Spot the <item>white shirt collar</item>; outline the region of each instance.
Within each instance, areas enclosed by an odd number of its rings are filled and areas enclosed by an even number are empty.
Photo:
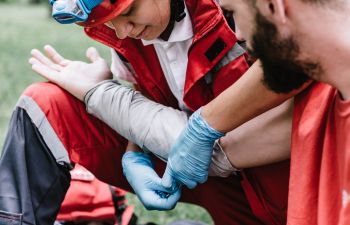
[[[175,22],[174,27],[168,41],[165,41],[159,38],[152,40],[141,40],[144,46],[145,46],[157,43],[175,42],[179,42],[187,40],[193,37],[193,31],[191,19],[188,12],[186,5],[185,6],[185,11],[186,15],[183,20],[179,22]]]

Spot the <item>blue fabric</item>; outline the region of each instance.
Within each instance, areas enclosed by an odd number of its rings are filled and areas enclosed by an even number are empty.
[[[102,2],[104,1],[102,0],[81,0],[84,4],[87,9],[91,11],[91,10]]]
[[[209,126],[209,125],[203,118],[200,113],[201,108],[191,116],[187,125],[184,129],[180,136],[176,141],[171,150],[169,156],[166,170],[161,183],[169,190],[176,190],[177,186],[177,183],[185,185],[189,188],[194,188],[199,183],[203,183],[207,180],[208,174],[208,170],[212,154],[214,142],[225,134],[218,131]]]
[[[80,0],[86,8],[87,9],[90,11],[95,7],[104,1],[102,0]],[[56,0],[49,0],[50,5],[53,5]]]
[[[52,6],[52,17],[58,22],[62,24],[69,24],[73,23],[86,21],[93,8],[100,4],[103,0],[78,0],[75,2],[68,0],[64,1],[50,0],[49,1]],[[77,6],[80,9],[82,10],[77,10]]]

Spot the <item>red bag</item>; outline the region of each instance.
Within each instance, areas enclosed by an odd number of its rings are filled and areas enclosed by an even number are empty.
[[[134,206],[130,205],[128,206],[125,197],[125,191],[121,189],[114,187],[100,181],[90,172],[80,165],[76,165],[74,169],[71,172],[71,183],[56,220],[63,222],[73,222],[94,221],[98,221],[113,225],[135,225],[137,221],[137,217],[134,214]]]

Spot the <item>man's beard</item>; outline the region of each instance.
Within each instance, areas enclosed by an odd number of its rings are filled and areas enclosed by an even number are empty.
[[[283,39],[279,38],[278,35],[277,29],[274,24],[268,21],[257,11],[256,18],[256,31],[252,39],[252,48],[250,52],[253,56],[261,60],[264,73],[264,82],[267,87],[273,91],[279,93],[287,93],[293,90],[300,88],[303,84],[309,80],[309,77],[320,72],[320,67],[318,63],[303,61],[297,59],[300,50],[298,44],[291,37]]]

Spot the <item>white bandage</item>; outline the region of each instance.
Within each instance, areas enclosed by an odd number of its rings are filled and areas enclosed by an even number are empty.
[[[227,177],[236,172],[240,170],[232,166],[221,146],[218,140],[214,144],[213,148],[213,152],[212,159],[211,163],[209,167],[209,176]]]

